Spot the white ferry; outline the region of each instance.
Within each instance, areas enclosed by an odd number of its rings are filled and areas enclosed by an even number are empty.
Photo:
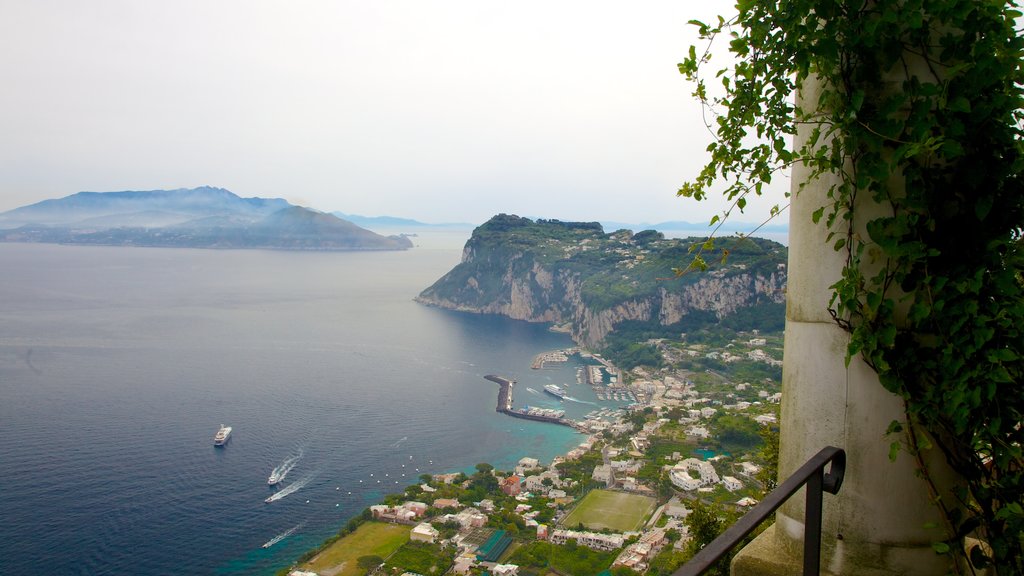
[[[550,384],[544,386],[544,390],[549,393],[559,398],[564,398],[568,392],[556,385]]]
[[[230,437],[232,431],[232,427],[228,426],[221,425],[220,429],[219,429],[214,438],[214,446],[222,446],[226,444]]]

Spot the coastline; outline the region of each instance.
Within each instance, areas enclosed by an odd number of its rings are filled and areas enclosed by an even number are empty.
[[[485,463],[497,470],[513,470],[517,462],[525,458],[535,458],[541,462],[548,462],[550,466],[568,459],[573,451],[579,450],[581,446],[590,446],[594,441],[593,436],[576,425],[577,423],[560,422],[547,418],[526,417],[512,410],[513,399],[509,389],[516,381],[495,375],[487,375],[483,378],[499,385],[497,414],[530,420],[545,424],[553,424],[571,434],[572,442],[550,452],[531,450],[529,446],[515,447],[514,452]],[[289,574],[298,569],[301,564],[312,561],[329,549],[330,545],[345,534],[350,533],[360,524],[360,517],[365,515],[372,505],[380,505],[387,499],[386,495],[346,520],[337,534],[305,552],[295,561],[287,567],[283,567],[274,574]],[[430,472],[434,477],[461,473],[468,475],[481,464],[474,466],[468,466],[457,472]],[[571,351],[578,354],[581,349],[573,347],[568,349],[543,352],[538,357]],[[608,361],[602,360],[602,366],[612,366]],[[401,487],[404,491],[416,484]],[[501,409],[503,398],[505,402],[505,410]]]

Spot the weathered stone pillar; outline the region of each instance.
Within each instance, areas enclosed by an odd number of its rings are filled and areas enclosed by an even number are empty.
[[[819,224],[812,223],[812,212],[831,201],[825,195],[832,181],[810,181],[802,191],[797,186],[808,178],[808,169],[798,165],[792,170],[793,194],[790,212],[790,241],[781,423],[779,478],[784,479],[827,444],[843,448],[847,453],[846,477],[838,495],[824,495],[822,572],[837,575],[945,575],[950,560],[933,552],[931,542],[944,539],[943,522],[936,507],[931,502],[927,484],[916,475],[914,459],[902,451],[894,463],[888,457],[890,442],[901,439],[884,435],[891,420],[904,420],[902,400],[882,389],[874,372],[857,357],[845,366],[848,336],[829,315],[830,286],[839,278],[846,254],[833,250],[823,218]],[[732,573],[737,576],[799,574],[802,570],[804,495],[801,490],[778,512],[775,524],[739,553],[732,564]],[[863,230],[863,224],[883,208],[868,202],[855,207],[855,226]],[[805,81],[801,101],[815,103],[819,86],[811,79]],[[938,462],[940,486],[950,477],[944,462]],[[797,148],[811,128],[803,125],[797,136]],[[925,528],[929,522],[941,528]]]

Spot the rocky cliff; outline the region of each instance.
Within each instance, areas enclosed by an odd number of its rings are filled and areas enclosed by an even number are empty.
[[[598,223],[574,223],[528,219],[500,214],[475,230],[465,247],[461,263],[418,296],[418,302],[455,310],[497,314],[534,322],[550,322],[567,326],[576,343],[598,349],[612,331],[626,323],[657,328],[666,332],[681,332],[731,317],[762,318],[757,309],[773,303],[770,314],[780,315],[785,298],[787,250],[783,245],[763,239],[719,239],[717,247],[730,251],[727,260],[715,263],[705,272],[692,272],[677,279],[671,269],[688,265],[690,246],[704,239],[665,239],[659,232],[647,231],[634,234],[625,230],[606,234]]]

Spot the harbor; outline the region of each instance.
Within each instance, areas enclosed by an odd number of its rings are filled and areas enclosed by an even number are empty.
[[[577,428],[576,423],[564,417],[565,411],[559,410],[526,407],[518,410],[512,408],[513,398],[512,390],[516,382],[496,375],[486,375],[485,379],[497,383],[499,388],[496,412],[516,418],[562,425]]]

